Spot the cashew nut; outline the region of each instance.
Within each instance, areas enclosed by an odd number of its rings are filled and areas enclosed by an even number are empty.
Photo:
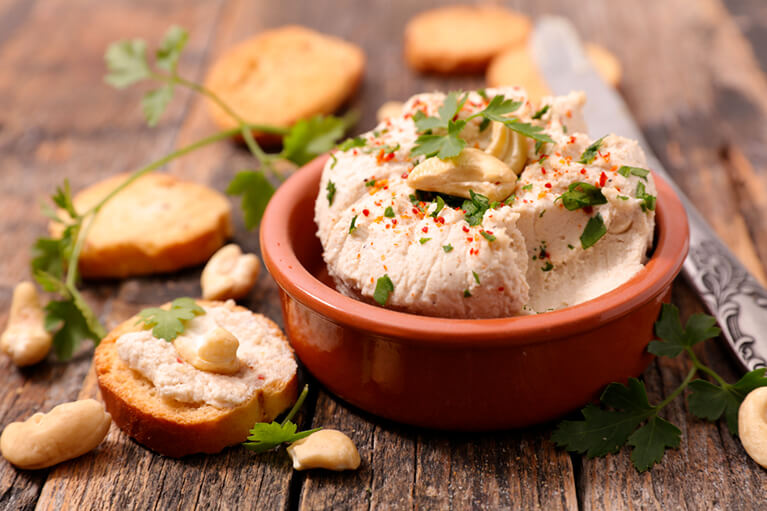
[[[492,124],[491,141],[485,151],[508,164],[515,174],[519,175],[524,168],[527,158],[527,144],[524,137],[519,133],[508,128],[502,123],[493,120]]]
[[[330,429],[323,429],[291,444],[287,450],[293,461],[293,469],[302,470],[314,468],[323,468],[338,471],[358,468],[361,460],[358,451],[351,439],[341,431]]]
[[[238,339],[229,331],[220,326],[200,337],[188,335],[179,336],[174,341],[175,348],[181,357],[196,368],[205,371],[226,374],[236,373],[240,367],[240,362],[236,355],[239,345]]]
[[[748,394],[740,406],[738,414],[738,433],[742,444],[748,455],[757,463],[763,467],[767,468],[767,387],[759,387]]]
[[[497,158],[481,150],[473,148],[465,148],[459,155],[451,158],[443,159],[432,157],[425,160],[415,167],[408,177],[407,182],[413,189],[438,192],[466,198],[470,198],[470,190],[486,196],[492,201],[501,201],[507,197],[513,192],[517,179],[517,175],[508,165]]]
[[[106,412],[103,404],[93,399],[85,399],[56,406],[48,413],[36,413],[23,422],[14,422],[7,425],[0,436],[0,451],[9,462],[19,468],[26,469],[36,469],[45,468],[82,455],[98,446],[107,434],[111,423],[111,416]]]
[[[243,254],[239,246],[235,244],[230,244],[221,248],[210,258],[201,275],[201,282],[203,298],[213,300],[235,299],[245,296],[254,285],[260,273],[260,264],[258,258],[253,254]]]
[[[379,123],[389,118],[396,117],[401,114],[403,109],[404,103],[397,101],[387,101],[380,106],[377,111],[376,116]]]
[[[34,364],[44,359],[50,350],[52,341],[52,335],[44,329],[44,313],[40,305],[38,296],[35,286],[30,282],[26,281],[20,283],[15,287],[7,327],[0,338],[0,349],[11,357],[12,361],[18,366],[25,366]]]

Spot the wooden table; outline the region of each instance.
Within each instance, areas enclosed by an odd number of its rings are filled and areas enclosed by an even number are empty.
[[[99,450],[50,470],[23,472],[0,461],[0,508],[167,509],[211,508],[244,509],[491,508],[542,509],[755,509],[767,497],[767,472],[753,463],[722,423],[711,424],[690,417],[680,399],[664,413],[683,430],[683,443],[649,473],[637,474],[625,452],[595,461],[557,450],[549,440],[552,425],[492,434],[454,434],[414,429],[373,418],[333,398],[316,385],[300,422],[345,430],[355,440],[364,461],[358,472],[293,472],[285,452],[256,455],[236,447],[215,456],[193,456],[178,461],[155,455],[123,436],[114,426]],[[45,231],[45,221],[36,206],[67,176],[76,190],[111,174],[131,170],[213,131],[203,100],[183,91],[157,128],[146,128],[138,106],[141,90],[119,93],[103,83],[103,51],[115,39],[140,36],[155,42],[172,22],[190,28],[191,40],[181,66],[182,73],[199,81],[211,62],[226,47],[262,29],[296,22],[352,40],[363,47],[369,60],[363,87],[352,104],[363,112],[357,132],[373,127],[376,107],[387,99],[402,99],[422,90],[480,87],[483,77],[448,78],[416,75],[403,65],[401,38],[405,21],[428,3],[344,0],[285,1],[211,0],[134,1],[62,0],[0,0],[0,233],[0,324],[4,323],[14,284],[28,277],[29,245]],[[767,8],[760,0],[690,0],[616,1],[517,0],[511,6],[530,15],[556,12],[568,16],[588,39],[613,49],[624,65],[623,94],[658,156],[722,237],[764,283],[767,248]],[[4,425],[62,402],[98,394],[90,368],[91,348],[65,364],[52,358],[32,369],[19,370],[0,357],[0,422]],[[142,307],[179,296],[200,294],[198,268],[171,275],[86,284],[86,296],[110,328]],[[221,143],[172,164],[166,171],[223,189],[234,172],[250,164],[248,154],[232,144]],[[643,375],[652,399],[676,387],[686,370],[683,361],[660,360],[652,364]],[[281,322],[276,286],[264,275],[246,305]],[[701,356],[732,382],[739,374],[721,340],[701,348]],[[674,300],[686,314],[702,310],[701,302],[680,279],[675,286]],[[245,231],[239,215],[235,240],[249,251],[258,252],[257,234]]]

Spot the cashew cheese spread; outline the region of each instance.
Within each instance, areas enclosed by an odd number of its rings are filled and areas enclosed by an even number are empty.
[[[638,143],[609,133],[597,140],[589,139],[581,111],[586,98],[583,93],[545,98],[535,106],[518,87],[446,95],[437,93],[416,95],[406,102],[400,114],[382,121],[374,130],[341,144],[325,165],[315,206],[315,219],[326,265],[340,292],[359,299],[418,314],[462,318],[489,318],[544,312],[570,306],[604,294],[630,279],[642,268],[653,240],[656,187]]]
[[[261,320],[248,311],[234,310],[234,302],[230,300],[220,305],[204,305],[205,313],[187,322],[185,330],[171,343],[153,336],[151,330],[144,330],[123,334],[116,341],[118,355],[129,367],[151,382],[158,393],[166,398],[186,403],[206,404],[219,408],[233,407],[248,402],[265,382],[288,378],[297,370],[291,354],[285,355],[289,349],[281,339],[281,333],[270,323]],[[173,343],[196,343],[220,327],[231,333],[238,340],[237,357],[240,361],[239,370],[232,374],[219,374],[198,369],[183,359]],[[284,360],[291,361],[287,365]]]

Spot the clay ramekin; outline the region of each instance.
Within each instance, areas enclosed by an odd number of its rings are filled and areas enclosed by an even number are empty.
[[[557,418],[597,397],[606,384],[639,375],[653,358],[644,349],[653,336],[653,325],[688,252],[688,225],[684,208],[668,184],[657,176],[656,249],[644,269],[622,286],[593,300],[560,310],[532,316],[477,320],[434,318],[392,311],[345,297],[334,289],[325,268],[313,218],[321,171],[327,157],[318,158],[298,171],[279,188],[268,205],[261,224],[261,248],[266,267],[280,287],[286,333],[303,365],[330,391],[350,403],[379,416],[414,425],[451,430],[485,430],[520,427]]]

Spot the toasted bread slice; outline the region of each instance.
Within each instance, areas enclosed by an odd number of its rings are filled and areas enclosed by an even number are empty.
[[[261,336],[238,335],[241,350],[244,343],[253,343],[254,349],[263,355],[263,362],[254,365],[250,360],[233,378],[244,375],[248,371],[257,371],[262,384],[236,406],[218,407],[202,402],[182,402],[170,396],[141,373],[131,368],[119,354],[117,341],[124,334],[143,330],[136,316],[124,322],[108,334],[95,351],[94,364],[104,402],[115,423],[129,436],[148,448],[170,457],[178,457],[195,453],[216,453],[227,447],[244,441],[254,423],[272,420],[295,401],[297,389],[296,364],[292,349],[279,327],[266,317],[251,312],[230,302],[197,301],[210,313],[212,307],[224,307],[237,314],[237,321],[249,321],[242,331],[261,331]],[[186,364],[179,356],[178,363]]]

